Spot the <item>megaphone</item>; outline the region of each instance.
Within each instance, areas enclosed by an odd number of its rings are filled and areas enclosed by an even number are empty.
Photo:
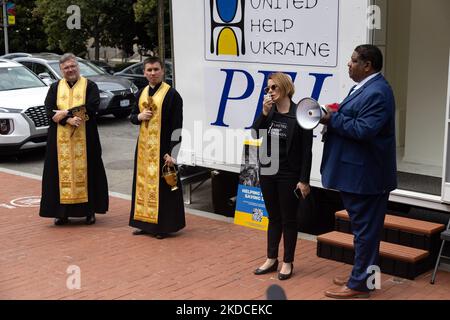
[[[328,112],[325,107],[319,104],[316,100],[312,98],[307,97],[300,100],[297,105],[296,114],[296,118],[298,123],[303,129],[307,130],[311,130],[317,127],[320,121]]]

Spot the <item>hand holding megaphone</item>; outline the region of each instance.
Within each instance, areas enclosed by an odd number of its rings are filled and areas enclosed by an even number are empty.
[[[320,122],[321,123],[325,125],[327,125],[331,117],[332,113],[337,112],[339,107],[339,105],[338,103],[334,103],[332,104],[328,104],[324,106],[327,112],[321,119]]]
[[[297,121],[300,126],[306,130],[311,130],[317,127],[319,123],[327,124],[333,112],[336,112],[339,106],[338,104],[333,104],[324,106],[319,104],[315,99],[307,97],[300,100],[297,105],[296,116]]]

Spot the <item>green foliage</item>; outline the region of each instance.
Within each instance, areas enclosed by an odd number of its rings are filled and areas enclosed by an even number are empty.
[[[158,41],[157,16],[157,0],[137,0],[137,1],[134,7],[135,14],[135,18],[140,27],[139,37],[144,40],[140,45],[140,50],[144,53],[149,50],[153,50],[157,47]]]
[[[137,24],[139,25],[139,30],[138,37],[143,40],[139,42],[142,53],[148,52],[148,50],[157,51],[158,43],[158,18],[157,9],[158,1],[156,0],[137,0],[134,10]],[[165,39],[166,57],[171,57],[170,26],[170,13],[169,15],[170,4],[170,0],[164,0],[164,21]]]
[[[54,51],[59,50],[65,52],[72,52],[77,55],[83,55],[86,51],[86,43],[89,36],[86,28],[83,28],[83,9],[81,9],[81,30],[73,29],[71,30],[67,28],[66,22],[69,15],[67,12],[67,8],[72,4],[70,0],[36,0],[36,6],[34,10],[34,14],[42,19],[45,32],[47,36],[48,48],[49,51]],[[84,0],[76,2],[85,2]]]
[[[93,47],[108,46],[117,47],[131,53],[135,36],[135,29],[133,5],[136,0],[78,0],[75,2],[72,0],[36,0],[36,6],[35,13],[42,18],[43,23],[48,39],[48,43],[51,50],[58,48],[65,52],[70,51],[82,56],[86,51],[86,46],[87,42],[90,38],[94,39]],[[68,29],[66,23],[70,15],[67,11],[67,7],[74,4],[79,5],[81,13],[81,29]]]
[[[8,28],[9,50],[11,52],[39,52],[47,50],[47,46],[46,35],[42,26],[42,20],[37,17],[33,16],[33,9],[35,0],[16,0],[16,24]],[[0,51],[2,55],[4,52],[4,45],[3,29],[0,33],[0,42],[1,40]]]
[[[86,47],[89,39],[94,39],[92,46],[97,48],[97,53],[100,46],[116,47],[123,50],[129,55],[133,54],[133,46],[137,44],[140,52],[145,54],[151,51],[156,51],[158,46],[158,35],[157,0],[15,0],[17,13],[16,20],[16,26],[9,28],[9,42],[10,52],[37,52],[48,51],[60,53],[65,52],[72,52],[77,55],[84,56],[87,52]],[[72,13],[68,13],[67,8],[71,5],[76,5],[80,7],[81,19],[81,29],[69,29],[66,22]],[[170,0],[164,0],[165,12],[165,36],[166,56],[170,56],[171,45],[170,40],[170,19],[169,12]],[[3,44],[3,32],[0,32],[0,38]]]

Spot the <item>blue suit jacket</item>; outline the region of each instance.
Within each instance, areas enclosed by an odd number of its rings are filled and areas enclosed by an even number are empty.
[[[396,164],[395,125],[395,103],[392,89],[383,76],[379,74],[365,84],[351,95],[346,97],[340,105],[338,112],[333,113],[328,126],[321,165],[322,183],[324,187],[354,194],[379,194],[391,191],[397,187]]]

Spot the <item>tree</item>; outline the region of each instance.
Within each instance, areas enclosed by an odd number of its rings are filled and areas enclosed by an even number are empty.
[[[100,46],[106,46],[117,47],[131,54],[136,32],[136,27],[134,21],[134,16],[133,5],[137,0],[77,0],[76,5],[80,7],[81,21],[81,29],[69,29],[66,24],[68,17],[67,8],[74,3],[72,0],[37,0],[35,13],[43,18],[43,23],[48,39],[49,45],[51,49],[59,48],[63,51],[70,51],[76,54],[81,55],[85,54],[87,41],[91,38],[94,40],[93,45],[95,49],[95,59],[99,60],[99,52]]]
[[[86,52],[86,44],[89,36],[85,29],[83,29],[83,23],[81,24],[82,28],[80,29],[69,29],[66,23],[69,16],[67,13],[67,9],[71,3],[71,0],[36,0],[36,6],[33,12],[37,16],[41,18],[47,38],[48,48],[51,51],[55,51],[72,52],[77,55],[84,55]]]
[[[87,53],[86,46],[89,39],[93,39],[93,46],[95,50],[95,59],[99,59],[99,50],[101,46],[117,47],[123,50],[130,56],[133,52],[133,45],[138,44],[140,53],[144,55],[158,51],[158,21],[157,8],[158,0],[76,0],[75,4],[80,8],[81,20],[81,29],[68,29],[67,21],[71,14],[67,12],[68,7],[74,4],[73,0],[16,0],[17,12],[17,26],[10,28],[10,47],[12,51],[41,52],[39,51],[70,52],[83,56]],[[164,23],[166,56],[171,56],[169,4],[170,0],[164,0]]]
[[[33,11],[35,0],[16,0],[16,24],[8,28],[9,50],[11,52],[38,52],[45,51],[47,45],[45,32],[42,26],[42,22],[40,18],[33,16]],[[0,32],[1,43],[3,44],[3,32]],[[4,49],[2,45],[2,52]]]
[[[104,46],[117,47],[129,54],[133,54],[133,46],[136,34],[136,27],[133,6],[136,0],[85,0],[87,3],[86,11],[91,13],[87,15],[87,20],[92,22],[89,29],[89,34],[94,40],[94,46],[96,50],[94,59],[98,60],[99,56],[99,50],[100,46]]]
[[[157,13],[158,5],[158,0],[137,0],[135,7],[135,11],[136,21],[141,27],[139,35],[139,44],[143,53],[158,52],[158,17]],[[165,48],[166,57],[171,57],[170,24],[170,16],[169,14],[170,0],[164,0],[164,18]]]

